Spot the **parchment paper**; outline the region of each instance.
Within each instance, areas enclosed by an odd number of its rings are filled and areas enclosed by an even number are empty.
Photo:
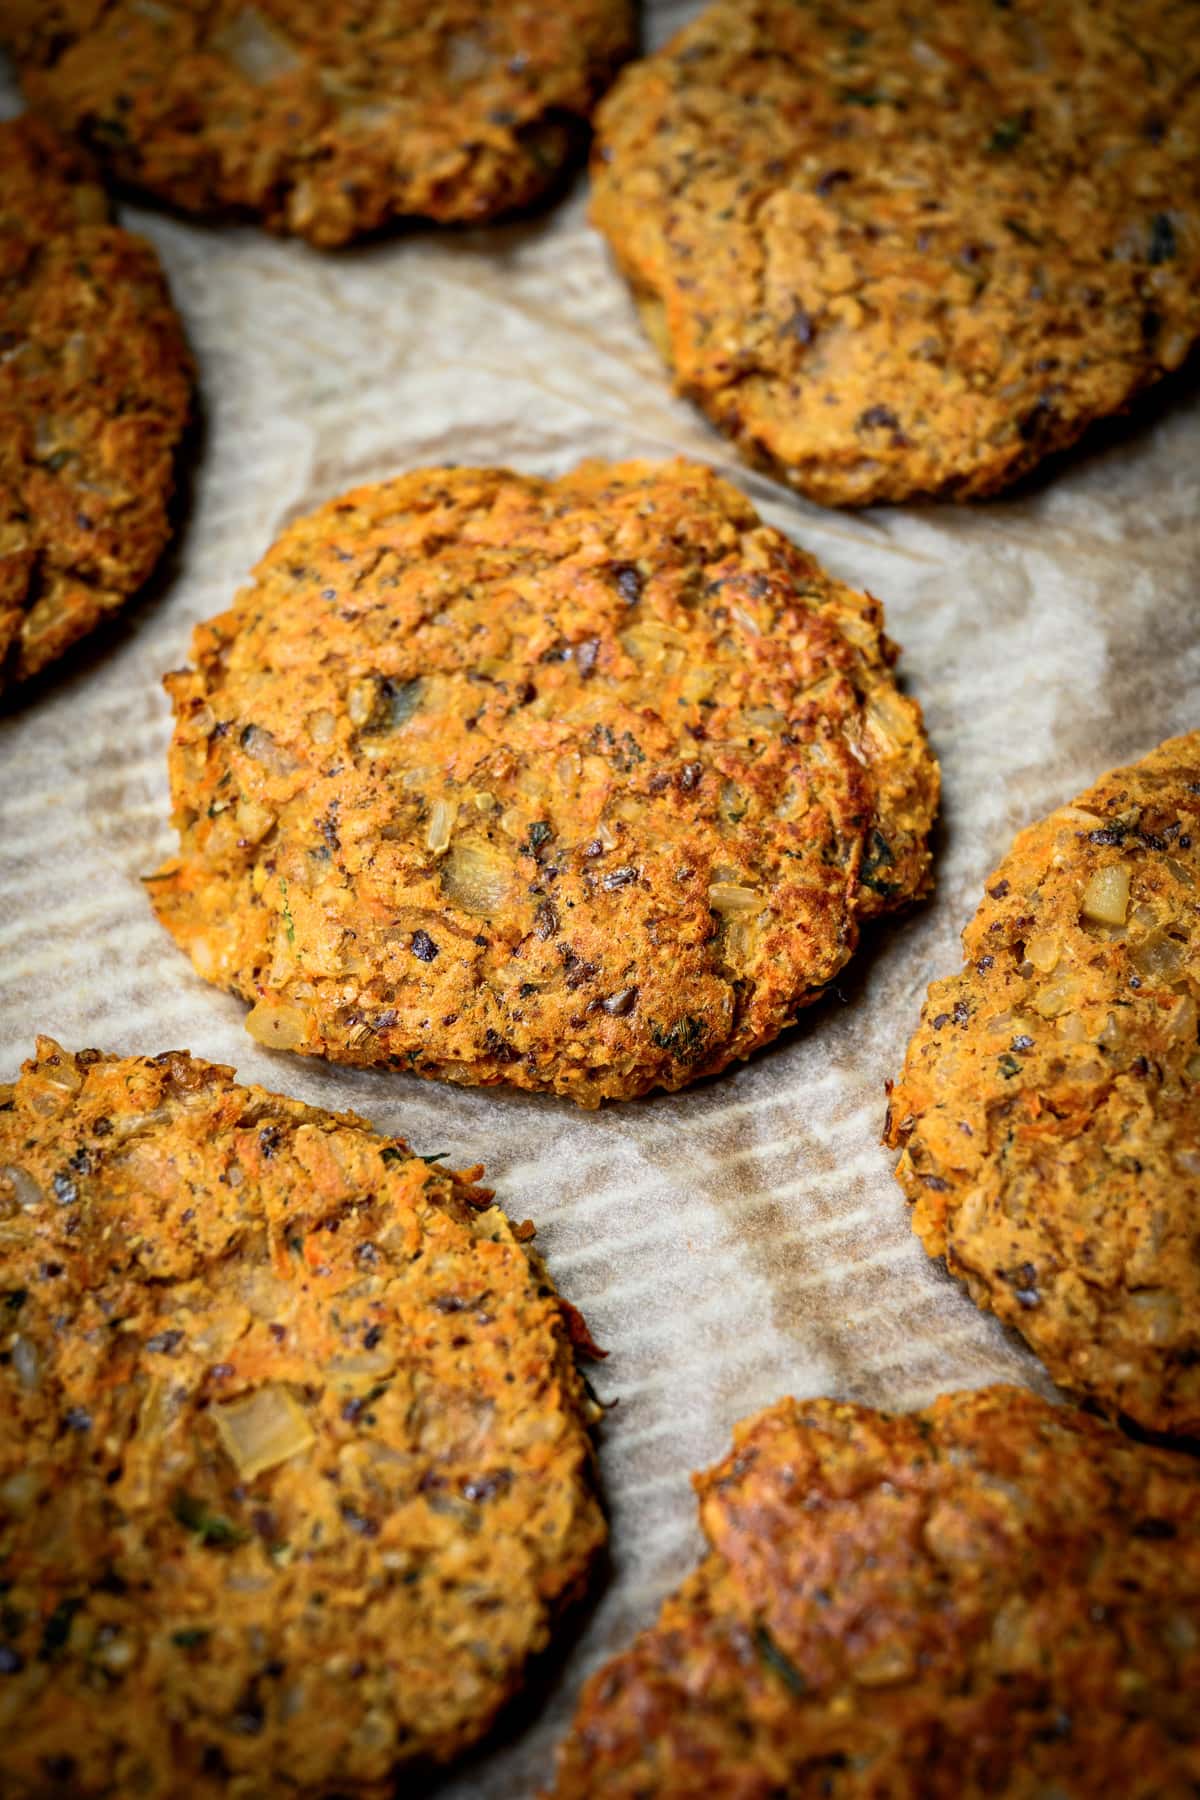
[[[585,225],[585,182],[534,221],[459,234],[416,229],[366,248],[329,256],[243,228],[210,227],[128,207],[123,217],[158,245],[199,361],[205,421],[183,535],[147,598],[0,720],[0,1079],[11,1079],[38,1031],[123,1054],[184,1047],[310,1103],[352,1108],[461,1164],[483,1160],[511,1214],[531,1217],[555,1278],[611,1352],[596,1385],[615,1405],[601,1431],[601,1464],[612,1524],[612,1566],[573,1638],[551,1655],[541,1697],[437,1789],[446,1796],[507,1800],[537,1792],[585,1674],[650,1619],[699,1546],[688,1474],[723,1453],[733,1421],[784,1393],[839,1395],[898,1408],[996,1378],[1045,1383],[1035,1360],[922,1255],[879,1142],[886,1076],[896,1073],[928,979],[958,967],[957,935],[1016,828],[1168,734],[1200,725],[1200,621],[1197,611],[1200,397],[1187,381],[1019,494],[968,509],[890,509],[849,516],[815,509],[739,466],[723,440],[672,394],[601,242]],[[838,990],[780,1044],[692,1091],[582,1114],[567,1102],[454,1088],[263,1052],[243,1032],[241,1004],[203,985],[152,918],[137,879],[171,850],[165,766],[170,717],[159,677],[185,661],[191,625],[221,609],[285,520],[347,486],[422,464],[494,462],[555,474],[584,456],[661,456],[682,452],[717,464],[834,572],[883,598],[906,684],[921,699],[946,782],[935,899],[902,921],[871,933]],[[651,44],[693,9],[678,4],[650,8]]]

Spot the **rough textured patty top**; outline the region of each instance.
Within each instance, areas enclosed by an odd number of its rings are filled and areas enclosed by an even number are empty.
[[[170,772],[182,852],[148,882],[154,907],[203,975],[252,1001],[249,1028],[265,1044],[468,1082],[511,1082],[592,1103],[710,1074],[776,1035],[848,960],[863,918],[900,904],[926,887],[938,780],[915,703],[896,691],[879,603],[832,580],[709,470],[684,464],[587,465],[555,482],[494,470],[423,470],[336,500],[287,528],[230,610],[195,633],[192,669],[168,678],[177,716]]]
[[[473,1177],[443,1170],[350,1114],[330,1114],[233,1081],[230,1071],[175,1053],[145,1059],[71,1055],[45,1037],[13,1086],[0,1086],[0,1779],[6,1800],[115,1797],[392,1795],[397,1765],[451,1756],[482,1734],[549,1637],[556,1611],[579,1590],[606,1533],[595,1495],[587,1421],[596,1414],[574,1365],[570,1319],[535,1253]]]
[[[1135,1446],[1116,1429],[1009,1386],[944,1396],[910,1417],[825,1400],[783,1401],[736,1428],[731,1455],[696,1481],[708,1554],[647,1631],[589,1680],[561,1754],[556,1800],[937,1800],[1097,1800],[1192,1800],[1200,1767],[1200,1490],[1192,1459]]]
[[[1072,803],[1026,829],[987,882],[983,899],[963,938],[966,960],[960,974],[932,985],[891,1101],[887,1141],[902,1152],[896,1172],[913,1206],[913,1225],[931,1255],[942,1254],[976,1299],[1024,1334],[1057,1380],[1149,1428],[1200,1436],[1200,738],[1198,732],[1166,742],[1139,763],[1109,772]]]
[[[0,124],[0,690],[36,673],[94,627],[145,582],[166,542],[176,447],[189,412],[192,369],[184,338],[153,248],[110,222],[108,203],[88,159],[41,122],[27,116]]]
[[[551,184],[580,141],[591,107],[633,42],[631,0],[556,0],[552,8],[526,0],[155,0],[9,0],[0,30],[12,47],[30,100],[88,141],[119,176],[189,210],[249,209],[269,226],[335,245],[408,213],[444,220],[478,220],[533,201]]]
[[[816,499],[837,505],[928,494],[968,497],[996,490],[1183,360],[1200,332],[1200,39],[1193,0],[917,0],[827,0],[823,5],[717,0],[661,51],[622,76],[599,113],[592,215],[611,241],[680,384],[750,456]]]

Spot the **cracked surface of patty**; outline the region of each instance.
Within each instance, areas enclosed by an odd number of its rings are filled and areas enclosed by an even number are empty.
[[[554,482],[493,470],[424,470],[348,494],[288,527],[229,611],[195,632],[192,669],[167,678],[177,715],[170,774],[181,853],[147,882],[153,906],[204,977],[250,1000],[249,1030],[264,1044],[469,1083],[507,1083],[569,1095],[586,1106],[711,1074],[777,1035],[848,961],[862,921],[924,891],[939,777],[914,703],[896,690],[879,603],[834,581],[708,469],[686,464],[588,464]]]
[[[980,908],[962,936],[966,960],[960,975],[932,984],[903,1071],[892,1092],[886,1141],[901,1152],[896,1173],[913,1207],[913,1226],[931,1256],[941,1255],[977,1301],[1023,1334],[1059,1383],[1158,1431],[1200,1435],[1200,805],[1200,732],[1167,741],[1139,763],[1109,772],[1071,804],[1024,830],[988,881]]]
[[[179,1053],[124,1059],[69,1053],[45,1037],[13,1086],[0,1086],[0,1580],[0,1782],[7,1800],[113,1796],[392,1796],[397,1766],[451,1757],[479,1737],[521,1683],[527,1659],[545,1647],[560,1608],[579,1593],[604,1538],[587,1423],[597,1415],[574,1363],[572,1322],[533,1250],[475,1178],[437,1167],[349,1113],[333,1115],[233,1081],[231,1071]]]
[[[155,253],[149,244],[111,223],[108,202],[86,157],[28,114],[0,127],[0,691],[39,672],[130,597],[148,578],[171,532],[167,509],[174,481],[175,452],[189,413],[192,383],[191,359]]]
[[[827,1400],[783,1401],[736,1427],[731,1455],[696,1481],[707,1555],[644,1633],[589,1680],[560,1755],[556,1800],[664,1800],[704,1794],[719,1800],[1007,1800],[1089,1800],[1116,1793],[1134,1800],[1191,1800],[1200,1768],[1200,1492],[1189,1457],[1134,1445],[1113,1427],[1009,1386],[949,1395],[907,1417]]]
[[[12,0],[1,29],[17,62],[28,98],[65,128],[80,133],[118,177],[189,211],[249,211],[271,227],[325,246],[340,244],[409,214],[444,221],[477,221],[530,204],[548,190],[581,145],[593,104],[633,44],[634,26],[631,0],[558,0],[554,7],[496,0],[259,0],[167,0],[151,6],[132,0]]]
[[[717,0],[656,55],[629,67],[599,110],[593,164],[593,220],[608,238],[679,385],[753,461],[821,503],[848,505],[925,496],[971,498],[998,490],[1183,362],[1200,333],[1200,40],[1189,0],[1012,0],[953,0],[900,7],[895,0],[834,0],[817,7],[780,0]]]

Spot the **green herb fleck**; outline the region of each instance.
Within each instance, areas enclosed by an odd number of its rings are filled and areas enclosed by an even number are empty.
[[[1021,1065],[1013,1055],[1006,1053],[999,1058],[999,1067],[1005,1079],[1009,1079],[1021,1073]]]
[[[285,923],[286,933],[289,944],[295,944],[295,931],[294,922],[288,900],[288,885],[282,875],[279,879],[279,885],[282,898],[282,910]]]
[[[384,1147],[381,1152],[381,1159],[385,1165],[390,1166],[404,1163],[408,1158],[406,1152],[397,1146],[390,1145]]]
[[[426,1164],[432,1165],[444,1160],[451,1153],[447,1152],[440,1152],[436,1153],[423,1154],[421,1158]]]
[[[804,1677],[780,1648],[765,1625],[759,1624],[754,1628],[754,1640],[762,1660],[783,1682],[794,1697],[801,1697],[807,1692],[807,1684]]]
[[[859,872],[859,878],[861,883],[884,898],[900,892],[898,885],[883,878],[880,873],[883,868],[894,867],[895,857],[888,842],[877,829],[873,829],[865,850]]]
[[[82,1598],[66,1598],[58,1604],[46,1622],[43,1631],[39,1653],[41,1660],[54,1660],[67,1645],[73,1620],[83,1603]]]
[[[171,1635],[171,1642],[178,1647],[186,1649],[193,1649],[206,1642],[211,1634],[209,1628],[193,1627],[188,1627],[174,1631]]]
[[[1171,219],[1166,213],[1158,213],[1152,218],[1149,251],[1149,264],[1156,266],[1175,258],[1177,249],[1176,235]]]
[[[845,89],[840,92],[838,97],[843,104],[872,108],[882,105],[889,104],[889,96],[878,91]]]
[[[528,844],[524,847],[528,853],[534,853],[552,836],[551,825],[546,820],[537,820],[530,823],[528,834]]]
[[[204,1546],[228,1547],[247,1541],[248,1534],[222,1515],[211,1511],[201,1501],[182,1491],[174,1498],[173,1513],[176,1520],[188,1530],[195,1533]]]
[[[14,1314],[20,1311],[28,1297],[28,1292],[24,1289],[16,1289],[5,1294],[4,1299],[5,1308]]]
[[[676,1060],[687,1063],[699,1060],[704,1053],[706,1042],[705,1028],[702,1021],[690,1016],[686,1016],[666,1030],[656,1027],[651,1028],[651,1040],[657,1047],[667,1050]]]
[[[993,130],[987,144],[987,149],[993,153],[1006,153],[1016,148],[1026,134],[1026,123],[1019,115],[1000,120]]]

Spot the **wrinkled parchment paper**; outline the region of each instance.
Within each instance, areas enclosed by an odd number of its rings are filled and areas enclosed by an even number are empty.
[[[601,1465],[612,1525],[611,1568],[589,1607],[551,1653],[539,1696],[437,1789],[455,1800],[520,1800],[551,1778],[553,1750],[586,1674],[644,1624],[695,1557],[698,1541],[688,1474],[724,1452],[733,1421],[788,1391],[902,1407],[997,1378],[1045,1384],[1035,1360],[922,1255],[879,1142],[886,1076],[896,1073],[928,979],[958,967],[957,935],[1016,828],[1167,735],[1200,725],[1200,393],[1187,381],[1019,494],[973,507],[826,513],[739,466],[724,441],[671,392],[600,239],[587,228],[583,179],[563,203],[536,220],[458,234],[419,229],[341,255],[127,207],[123,217],[157,244],[200,364],[204,418],[182,538],[144,600],[0,720],[0,1079],[11,1079],[40,1029],[69,1044],[132,1054],[182,1046],[309,1103],[351,1108],[462,1165],[482,1160],[511,1214],[531,1217],[555,1278],[611,1353],[594,1380],[614,1406],[601,1430]],[[838,986],[783,1042],[693,1091],[581,1113],[567,1102],[436,1085],[263,1052],[242,1030],[242,1005],[204,985],[152,918],[137,879],[171,851],[165,761],[170,722],[160,675],[185,661],[192,624],[220,610],[284,521],[350,485],[428,463],[496,463],[553,475],[585,455],[658,457],[676,452],[714,462],[835,573],[883,598],[904,681],[923,704],[946,784],[935,899],[898,923],[873,931]],[[656,43],[693,8],[651,6],[646,36]]]

